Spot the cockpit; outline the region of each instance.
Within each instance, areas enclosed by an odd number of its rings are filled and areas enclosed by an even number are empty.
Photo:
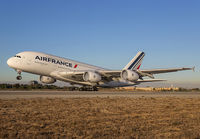
[[[21,58],[21,56],[17,55],[16,55],[13,57]]]

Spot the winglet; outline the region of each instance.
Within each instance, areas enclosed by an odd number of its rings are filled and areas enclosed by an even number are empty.
[[[195,66],[192,68],[190,68],[194,71],[192,72],[195,72]]]

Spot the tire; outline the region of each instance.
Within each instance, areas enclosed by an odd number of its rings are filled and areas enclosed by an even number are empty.
[[[21,80],[22,78],[22,76],[17,76],[16,78],[17,80]]]

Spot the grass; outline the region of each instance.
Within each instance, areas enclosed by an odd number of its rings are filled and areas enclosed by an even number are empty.
[[[41,99],[43,98],[27,99],[0,100],[0,138],[110,138],[184,138],[200,138],[200,99],[196,98],[128,98],[100,98],[84,98],[62,99]]]

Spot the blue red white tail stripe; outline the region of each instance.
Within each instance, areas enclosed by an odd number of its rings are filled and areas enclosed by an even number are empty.
[[[139,52],[140,54],[138,56],[134,57],[133,61],[130,62],[133,62],[129,64],[131,65],[126,69],[132,70],[135,70],[140,68],[142,61],[145,55],[145,53],[143,52]],[[134,59],[135,59],[135,60],[134,61]]]

